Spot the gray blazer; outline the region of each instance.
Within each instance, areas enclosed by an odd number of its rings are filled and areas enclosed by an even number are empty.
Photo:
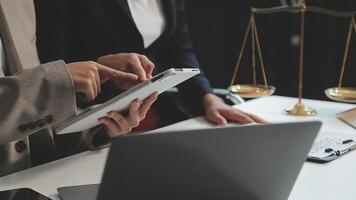
[[[69,154],[80,150],[95,149],[99,145],[93,145],[93,139],[98,132],[99,134],[99,128],[89,133],[78,133],[61,137],[55,135],[52,131],[51,127],[67,118],[76,114],[76,104],[75,89],[66,65],[63,61],[59,61],[41,65],[38,58],[36,46],[36,30],[34,4],[32,0],[0,0],[0,34],[3,44],[7,63],[5,72],[0,68],[0,176],[56,159],[63,156],[63,152]]]

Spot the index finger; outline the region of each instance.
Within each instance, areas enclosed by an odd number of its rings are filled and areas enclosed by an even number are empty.
[[[145,81],[146,79],[146,73],[141,63],[139,57],[138,59],[138,54],[134,54],[131,58],[131,61],[129,62],[128,63],[129,66],[135,74],[137,74],[138,77],[140,81]]]
[[[155,67],[153,63],[153,62],[150,61],[146,56],[142,55],[138,55],[139,61],[140,59],[141,64],[145,70],[146,72],[146,76],[148,79],[152,78],[152,74],[153,70]]]
[[[98,64],[97,65],[100,77],[101,76],[102,79],[118,79],[121,81],[125,81],[134,82],[138,80],[138,76],[134,74],[120,71],[115,69],[111,68]]]
[[[131,82],[136,82],[138,80],[138,76],[134,74],[126,72],[122,72],[122,71],[115,70],[114,73],[113,79],[117,79],[122,82],[124,81]]]

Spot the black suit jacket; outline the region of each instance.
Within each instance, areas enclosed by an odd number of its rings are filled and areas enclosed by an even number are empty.
[[[143,43],[143,39],[138,30],[133,20],[126,0],[37,0],[36,5],[38,20],[38,46],[40,58],[42,62],[46,62],[63,58],[68,62],[91,60],[97,60],[98,57],[109,54],[128,52],[134,52],[144,54],[152,60],[155,64],[155,73],[160,72],[172,67],[199,67],[189,35],[186,19],[186,15],[183,1],[179,0],[162,0],[163,11],[166,19],[166,26],[163,34],[151,45],[145,49]],[[160,112],[168,116],[175,116],[180,120],[188,117],[186,110],[189,110],[196,114],[200,114],[203,111],[202,100],[203,95],[211,91],[211,87],[208,80],[203,74],[201,74],[178,86],[184,104],[176,99],[162,95],[157,104]],[[117,90],[110,81],[104,87],[102,94],[98,97],[95,103],[107,100],[122,91]],[[83,101],[82,106],[87,106]]]

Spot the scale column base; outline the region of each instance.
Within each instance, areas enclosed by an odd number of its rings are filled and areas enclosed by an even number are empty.
[[[317,114],[317,112],[312,108],[307,106],[300,102],[297,103],[297,104],[292,107],[285,109],[284,112],[289,115],[304,116],[313,116]]]

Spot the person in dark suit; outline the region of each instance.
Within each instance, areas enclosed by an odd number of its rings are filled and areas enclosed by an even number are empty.
[[[62,57],[67,61],[92,60],[110,67],[135,73],[140,77],[145,77],[145,73],[149,73],[138,59],[133,59],[128,63],[117,62],[121,53],[134,52],[123,55],[134,57],[135,53],[143,54],[155,64],[154,73],[160,72],[172,67],[184,68],[200,67],[193,50],[193,46],[189,36],[184,5],[184,0],[135,0],[131,1],[123,0],[80,0],[70,1],[64,0],[57,2],[46,0],[37,0],[38,28],[38,46],[40,58],[44,63]],[[149,113],[147,119],[151,119],[158,115],[159,126],[186,119],[194,115],[205,113],[208,120],[219,125],[224,125],[229,121],[241,123],[266,123],[263,119],[251,114],[246,113],[231,107],[213,93],[209,82],[203,73],[178,86],[180,99],[173,97],[168,94],[161,95]],[[102,93],[91,104],[105,101],[122,91],[118,90],[114,82],[107,82]],[[89,106],[83,102],[80,106]],[[127,67],[129,63],[132,67]]]

